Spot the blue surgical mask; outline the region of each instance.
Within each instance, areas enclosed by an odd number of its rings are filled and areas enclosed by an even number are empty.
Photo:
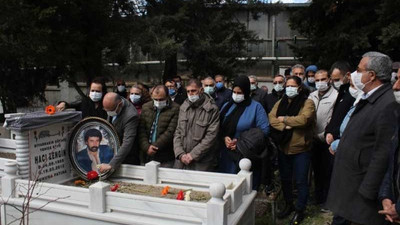
[[[176,94],[176,90],[174,89],[169,89],[169,95],[172,96]]]
[[[286,87],[286,94],[288,97],[289,98],[293,98],[298,95],[298,87]]]
[[[222,89],[224,86],[225,85],[221,82],[217,82],[216,85],[217,90],[218,89]]]
[[[215,90],[215,88],[210,86],[206,86],[205,88],[204,86],[204,92],[210,95],[214,94]]]
[[[256,84],[251,84],[250,89],[252,91],[256,90],[257,88]]]

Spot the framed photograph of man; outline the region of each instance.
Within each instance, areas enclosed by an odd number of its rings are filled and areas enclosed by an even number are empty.
[[[105,120],[97,117],[88,117],[76,124],[71,133],[69,140],[68,151],[70,160],[72,166],[80,177],[87,179],[87,173],[90,171],[97,171],[103,180],[104,179],[111,175],[111,171],[101,174],[99,173],[98,166],[103,163],[106,164],[110,162],[114,155],[118,152],[120,145],[119,139],[112,125]]]

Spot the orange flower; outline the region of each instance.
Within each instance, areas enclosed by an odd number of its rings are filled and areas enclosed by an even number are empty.
[[[163,196],[167,195],[170,187],[169,186],[165,186],[162,191],[161,194]]]
[[[45,109],[45,113],[49,115],[51,115],[55,114],[56,109],[55,108],[53,105],[48,105]]]
[[[85,181],[81,180],[77,180],[75,181],[74,182],[74,183],[76,186],[81,185],[85,185],[86,184]]]

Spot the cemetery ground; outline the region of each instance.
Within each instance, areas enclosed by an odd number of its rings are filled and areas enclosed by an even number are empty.
[[[284,219],[276,219],[276,224],[273,223],[272,210],[272,204],[270,198],[268,198],[263,191],[259,191],[255,200],[255,212],[256,216],[255,225],[285,225],[289,224],[291,217],[294,212],[291,215]],[[300,224],[305,225],[330,225],[332,218],[332,212],[327,213],[321,212],[321,206],[312,204],[312,198],[309,198],[304,221]],[[278,192],[275,202],[278,208],[275,212],[276,215],[281,207],[282,209],[283,199],[282,192]],[[313,191],[310,187],[310,195],[312,196]]]

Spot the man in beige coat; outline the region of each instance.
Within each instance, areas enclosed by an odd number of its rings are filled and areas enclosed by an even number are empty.
[[[174,136],[174,150],[177,161],[175,168],[205,171],[214,171],[216,164],[216,144],[219,127],[219,110],[212,98],[205,94],[203,92],[202,84],[197,80],[193,79],[188,82],[186,89],[188,97],[183,103],[180,108],[178,123]]]

